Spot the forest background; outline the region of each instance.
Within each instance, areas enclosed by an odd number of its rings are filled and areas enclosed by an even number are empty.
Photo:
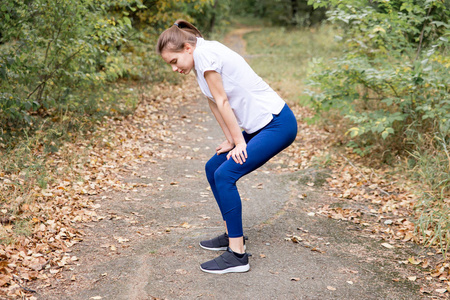
[[[132,113],[139,102],[142,89],[162,81],[174,83],[180,81],[154,52],[157,36],[179,17],[194,23],[210,39],[218,39],[238,23],[248,27],[273,28],[266,54],[280,56],[284,64],[302,70],[301,74],[281,68],[269,71],[255,62],[255,66],[264,78],[277,82],[290,93],[290,100],[311,108],[314,113],[310,121],[333,133],[334,150],[355,153],[370,167],[389,166],[395,172],[401,172],[414,182],[417,199],[411,219],[415,223],[418,243],[438,246],[445,255],[450,243],[450,79],[449,72],[450,0],[363,1],[351,0],[279,0],[275,1],[235,0],[108,0],[53,1],[49,0],[4,0],[0,5],[0,221],[0,244],[11,245],[30,235],[42,216],[39,210],[32,209],[34,203],[43,201],[42,193],[59,178],[66,176],[65,170],[51,167],[52,156],[66,143],[91,139],[97,128],[106,118],[122,118]],[[295,66],[295,49],[309,40],[304,39],[305,31],[323,41],[329,51],[321,51],[304,66]],[[248,39],[262,38],[256,33]],[[323,158],[323,168],[330,162]],[[67,156],[69,162],[79,158]]]

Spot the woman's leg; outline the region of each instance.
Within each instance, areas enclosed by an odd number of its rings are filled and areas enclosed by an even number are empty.
[[[236,163],[231,159],[223,161],[214,173],[213,181],[215,186],[215,190],[221,211],[228,228],[228,235],[230,239],[230,246],[233,250],[234,238],[241,238],[235,241],[241,245],[243,236],[242,221],[242,206],[240,197],[235,183],[243,176],[253,171],[261,166],[289,145],[294,141],[297,133],[297,123],[295,117],[290,109],[286,106],[279,115],[275,116],[273,120],[260,131],[252,135],[244,135],[248,139],[247,148],[248,157],[245,163],[241,165]]]
[[[248,157],[245,163],[241,165],[234,162],[233,159],[226,160],[226,154],[215,156],[209,161],[206,168],[208,179],[210,183],[215,197],[218,203],[228,230],[229,240],[229,247],[226,252],[214,259],[201,264],[201,270],[211,273],[220,274],[232,272],[247,272],[250,268],[248,261],[248,254],[244,253],[243,244],[242,213],[242,209],[240,197],[236,187],[236,183],[238,179],[261,166],[270,159],[293,142],[297,133],[297,122],[291,110],[286,106],[278,116],[277,116],[266,126],[261,131],[251,135],[243,133],[247,143],[247,149]]]
[[[206,163],[205,168],[206,176],[209,183],[214,196],[221,212],[223,218],[223,213],[222,211],[220,198],[216,185],[214,177],[214,174],[219,167],[227,160],[226,157],[227,153],[225,153],[218,155],[216,154]]]

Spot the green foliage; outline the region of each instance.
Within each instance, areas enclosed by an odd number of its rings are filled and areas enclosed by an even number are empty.
[[[197,5],[197,7],[187,7],[187,11],[190,16],[195,20],[196,27],[200,29],[203,34],[209,35],[213,33],[217,33],[219,31],[223,31],[229,23],[231,6],[231,0],[211,0],[208,4],[204,3],[203,5]]]
[[[223,1],[220,5],[217,0],[127,0],[116,0],[113,6],[109,10],[124,18],[129,20],[133,27],[140,31],[156,33],[156,37],[164,30],[173,24],[175,20],[181,18],[194,23],[202,31],[207,32],[210,28],[207,26],[211,19],[222,14],[222,9],[228,10],[228,5],[227,1]]]
[[[430,245],[438,244],[445,254],[450,246],[450,176],[450,150],[449,148],[450,140],[439,136],[435,136],[429,147],[425,150],[418,149],[411,154],[415,164],[414,169],[416,179],[423,184],[424,191],[418,200],[415,209],[418,216],[417,224],[419,229],[423,236],[424,242]]]
[[[122,20],[116,20],[107,16],[107,1],[98,1],[90,0],[73,2],[68,0],[59,1],[41,0],[32,1],[8,0],[2,4],[0,18],[5,21],[1,23],[0,32],[2,32],[0,62],[1,81],[0,86],[0,122],[4,139],[13,136],[18,129],[32,127],[39,117],[56,115],[68,111],[82,110],[86,99],[79,91],[93,89],[107,81],[112,81],[123,75],[117,48],[127,41],[125,37],[131,26]]]
[[[46,189],[66,175],[67,168],[73,168],[86,157],[89,147],[78,147],[76,151],[61,152],[57,155],[68,164],[61,168],[54,164],[54,153],[60,151],[62,145],[67,142],[75,144],[98,143],[101,133],[93,134],[105,115],[113,115],[118,118],[133,111],[143,92],[142,86],[151,84],[155,81],[175,81],[175,74],[154,51],[158,35],[179,17],[194,22],[202,31],[209,30],[197,20],[206,20],[203,13],[209,18],[216,13],[215,25],[219,26],[224,20],[222,12],[214,10],[212,0],[76,0],[1,0],[0,8],[0,177],[8,177],[12,184],[3,185],[0,191],[0,207],[7,207],[6,219],[14,220],[13,233],[9,237],[0,236],[0,243],[13,243],[16,236],[27,236],[34,225],[28,215],[22,211],[22,204],[40,201],[36,188]]]
[[[275,1],[269,0],[264,0],[260,1],[254,0],[231,0],[232,4],[231,9],[232,15],[239,15],[247,17],[251,15],[255,16],[259,18],[264,18],[270,20],[274,25],[291,26],[308,26],[320,23],[325,18],[325,9],[321,8],[315,9],[305,1],[297,0],[279,0]]]
[[[309,0],[314,7],[327,7],[330,22],[342,29],[343,34],[335,37],[339,42],[344,54],[331,60],[318,60],[314,65],[316,72],[309,77],[309,94],[319,116],[324,112],[335,113],[343,116],[349,141],[347,145],[360,155],[366,155],[375,150],[387,155],[409,154],[410,173],[418,182],[418,189],[423,191],[416,207],[418,229],[424,234],[424,243],[440,245],[443,250],[447,249],[449,241],[450,158],[448,148],[450,141],[450,63],[449,50],[450,28],[450,0],[367,1],[347,0]]]
[[[448,95],[450,83],[449,71],[450,61],[448,54],[448,39],[450,35],[450,27],[448,23],[450,12],[446,10],[443,1],[386,1],[374,2],[373,7],[359,1],[336,1],[311,1],[317,5],[332,5],[328,19],[343,26],[345,35],[337,37],[346,52],[344,56],[316,65],[318,71],[310,79],[311,89],[310,93],[318,111],[334,109],[343,114],[353,125],[348,131],[351,137],[369,136],[375,144],[392,137],[391,142],[398,143],[400,138],[404,145],[408,144],[407,131],[413,128],[422,132],[434,132],[439,129],[444,135],[450,134],[450,100]]]
[[[154,81],[170,79],[169,70],[155,53],[154,46],[160,32],[171,25],[179,17],[197,23],[190,14],[200,19],[205,11],[218,15],[211,0],[116,0],[112,1],[100,0],[61,1],[41,0],[4,0],[0,6],[0,78],[0,148],[4,147],[13,148],[24,134],[30,135],[44,124],[51,128],[55,122],[67,121],[76,123],[79,119],[87,120],[89,116],[113,113],[114,103],[107,103],[106,99],[114,97],[105,96],[109,85],[119,79]],[[224,19],[216,16],[216,25]]]

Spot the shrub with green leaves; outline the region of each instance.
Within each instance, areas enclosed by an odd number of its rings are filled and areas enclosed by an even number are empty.
[[[449,208],[450,198],[450,158],[448,148],[450,141],[450,66],[449,48],[450,30],[450,0],[398,0],[368,1],[346,0],[309,0],[316,7],[328,7],[328,20],[341,28],[342,36],[335,36],[343,50],[343,55],[328,61],[316,59],[315,72],[309,78],[309,94],[318,115],[326,111],[344,115],[346,132],[350,140],[347,146],[352,147],[355,152],[364,155],[377,148],[382,154],[407,155],[411,176],[418,180],[417,190],[423,190],[416,205],[417,227],[425,235],[423,241],[430,244],[439,244],[445,251],[450,245],[450,224]]]
[[[397,144],[397,149],[403,148],[411,142],[408,133],[412,130],[420,132],[440,132],[447,136],[450,134],[450,86],[448,46],[450,32],[448,3],[441,0],[378,1],[371,2],[346,0],[332,0],[328,1],[309,1],[316,6],[330,5],[329,20],[342,28],[343,35],[338,37],[345,52],[343,56],[317,65],[318,71],[310,77],[310,93],[317,111],[335,109],[344,115],[352,125],[348,130],[350,137],[361,137],[373,144],[380,143],[385,146]]]
[[[125,36],[132,26],[124,19],[110,18],[107,13],[108,1],[98,0],[73,1],[67,0],[58,1],[44,0],[4,0],[0,6],[0,30],[1,34],[0,45],[0,123],[2,127],[2,136],[7,138],[8,134],[22,127],[31,127],[37,116],[51,116],[66,111],[72,111],[83,108],[86,97],[81,91],[94,88],[109,80],[114,80],[123,74],[118,53],[119,47],[126,41]]]
[[[192,15],[200,16],[202,11],[212,11],[213,0],[115,0],[111,1],[103,0],[58,1],[44,0],[3,0],[0,6],[0,148],[13,148],[20,136],[32,134],[43,122],[47,122],[47,127],[53,127],[48,124],[63,119],[76,119],[72,114],[77,114],[86,120],[99,112],[108,113],[109,108],[116,103],[105,104],[105,99],[115,98],[105,95],[108,87],[119,79],[143,80],[148,82],[167,79],[169,73],[162,61],[155,53],[154,46],[160,32],[171,25],[178,18],[184,18],[196,23]]]
[[[22,205],[44,200],[36,192],[37,187],[44,189],[50,188],[63,177],[67,180],[82,180],[75,175],[69,176],[66,168],[72,168],[85,158],[90,146],[64,151],[57,156],[64,162],[53,164],[55,157],[52,153],[57,152],[67,140],[73,145],[79,145],[78,141],[96,143],[98,135],[92,133],[103,120],[105,115],[115,115],[131,113],[140,99],[143,85],[151,85],[154,81],[173,80],[171,68],[155,53],[155,46],[158,35],[178,18],[184,18],[198,24],[190,14],[203,17],[199,11],[203,9],[211,11],[213,0],[57,0],[1,0],[0,5],[0,194],[1,219],[12,222],[12,233],[5,236],[0,231],[0,243],[14,243],[18,236],[32,234],[28,229],[34,226],[33,217],[45,215],[42,211],[22,211]]]

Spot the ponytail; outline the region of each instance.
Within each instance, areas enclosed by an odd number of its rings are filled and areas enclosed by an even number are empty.
[[[159,36],[156,48],[156,52],[161,55],[162,52],[167,49],[175,52],[179,52],[183,50],[185,44],[188,43],[195,47],[196,43],[196,37],[202,37],[202,35],[198,29],[193,25],[185,20],[179,19],[174,24],[174,25],[167,29]]]

